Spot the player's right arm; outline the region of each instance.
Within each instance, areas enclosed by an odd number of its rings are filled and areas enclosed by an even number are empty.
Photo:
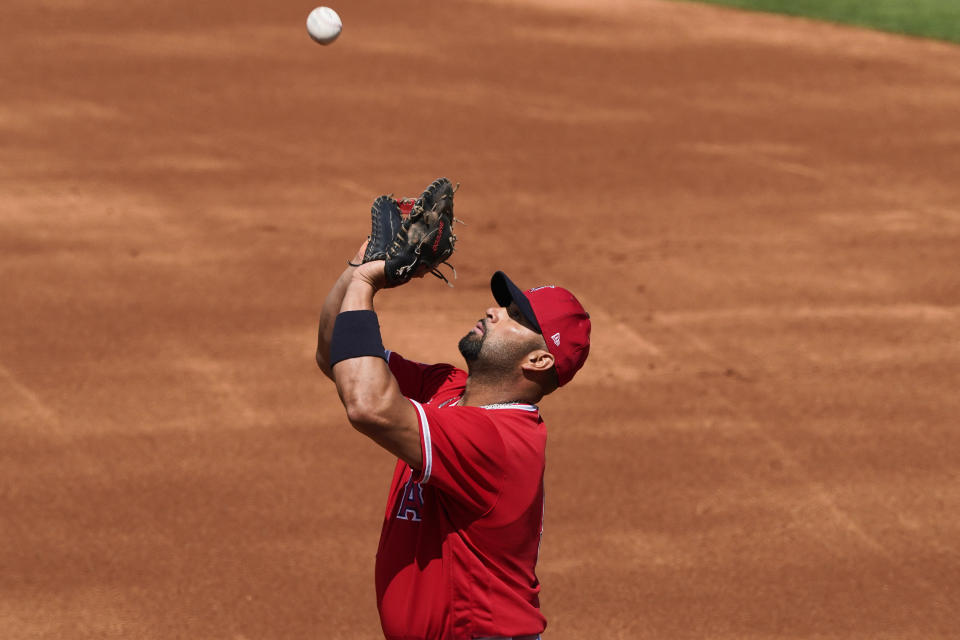
[[[342,299],[341,313],[336,322],[334,353],[333,378],[350,423],[359,431],[415,469],[419,469],[422,463],[422,456],[418,416],[414,404],[404,396],[386,361],[373,304],[374,295],[386,285],[382,260],[361,265],[353,272]]]
[[[329,362],[330,342],[336,317],[340,311],[343,299],[356,267],[348,266],[340,276],[327,295],[321,311],[318,332],[318,342],[316,354],[316,363],[321,370],[329,379],[334,380]],[[364,242],[350,263],[360,265],[368,242]]]

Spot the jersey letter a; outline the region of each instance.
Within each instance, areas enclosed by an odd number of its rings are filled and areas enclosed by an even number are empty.
[[[411,478],[406,484],[397,514],[398,519],[408,520],[417,522],[421,521],[421,512],[423,505],[423,497],[421,485]]]

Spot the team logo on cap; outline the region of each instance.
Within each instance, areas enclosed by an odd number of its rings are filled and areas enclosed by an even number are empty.
[[[549,288],[555,288],[555,285],[543,285],[545,286],[540,286],[532,288],[528,291],[531,292],[537,291],[539,290]]]
[[[560,345],[560,333],[558,332],[551,336],[551,338],[555,345],[558,346]]]

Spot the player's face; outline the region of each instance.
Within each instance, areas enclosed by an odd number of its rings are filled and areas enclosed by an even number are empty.
[[[487,310],[486,314],[467,335],[462,338],[459,344],[460,351],[468,363],[485,363],[494,368],[511,369],[517,365],[522,357],[537,347],[539,335],[520,311],[514,302],[508,307],[492,307]]]

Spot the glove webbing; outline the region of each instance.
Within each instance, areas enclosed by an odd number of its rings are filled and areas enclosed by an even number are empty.
[[[418,243],[414,253],[419,256],[422,246],[432,240],[435,235],[439,233],[439,229],[434,229],[431,233],[421,239]],[[448,279],[439,269],[437,266],[427,272],[442,280],[450,287],[454,286]],[[412,263],[408,265],[404,265],[398,268],[398,275],[404,275],[411,270],[418,260],[414,259]],[[446,260],[444,260],[439,263],[445,265],[451,269],[455,280],[458,276],[455,267]],[[465,225],[463,221],[454,217],[452,219],[454,223],[458,222]]]

